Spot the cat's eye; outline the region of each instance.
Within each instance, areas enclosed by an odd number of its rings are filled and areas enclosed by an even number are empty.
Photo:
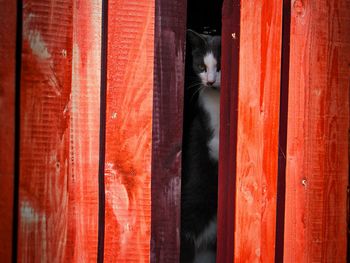
[[[206,66],[203,64],[199,64],[198,67],[201,72],[206,71]]]

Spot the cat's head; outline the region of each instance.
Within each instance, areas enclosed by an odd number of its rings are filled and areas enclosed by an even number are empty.
[[[215,36],[200,34],[192,30],[187,30],[188,40],[191,46],[192,53],[193,69],[203,85],[211,88],[219,90],[220,88],[221,66],[220,68],[221,56],[221,36]]]

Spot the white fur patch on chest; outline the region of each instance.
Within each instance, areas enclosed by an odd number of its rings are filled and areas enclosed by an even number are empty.
[[[204,250],[206,251],[202,251],[196,254],[195,258],[193,262],[194,263],[215,263],[216,261],[216,253],[213,252],[215,251],[209,250]]]
[[[208,245],[212,244],[215,242],[217,234],[217,220],[216,215],[210,222],[208,225],[200,234],[195,240],[195,244],[197,249],[200,248],[204,248],[208,247]]]
[[[220,92],[211,88],[206,88],[199,94],[199,100],[200,104],[209,116],[209,122],[210,128],[213,132],[213,136],[209,141],[207,145],[209,149],[209,154],[212,159],[218,160],[219,154],[219,138],[220,116]]]

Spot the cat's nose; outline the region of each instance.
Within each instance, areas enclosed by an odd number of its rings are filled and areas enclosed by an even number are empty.
[[[210,86],[211,86],[216,82],[214,81],[207,81],[207,85]]]

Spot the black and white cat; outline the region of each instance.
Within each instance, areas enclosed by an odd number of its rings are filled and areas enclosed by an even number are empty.
[[[180,258],[182,263],[200,263],[215,262],[216,254],[216,223],[217,201],[218,177],[218,168],[220,112],[220,64],[221,42],[220,36],[213,36],[200,34],[188,29],[187,38],[191,48],[192,72],[195,76],[186,78],[193,80],[187,84],[187,94],[191,91],[195,90],[194,94],[198,95],[194,106],[193,95],[186,101],[192,105],[185,107],[185,116],[187,113],[192,116],[185,118],[185,124],[183,146],[183,159],[182,182],[181,205],[181,253]]]

